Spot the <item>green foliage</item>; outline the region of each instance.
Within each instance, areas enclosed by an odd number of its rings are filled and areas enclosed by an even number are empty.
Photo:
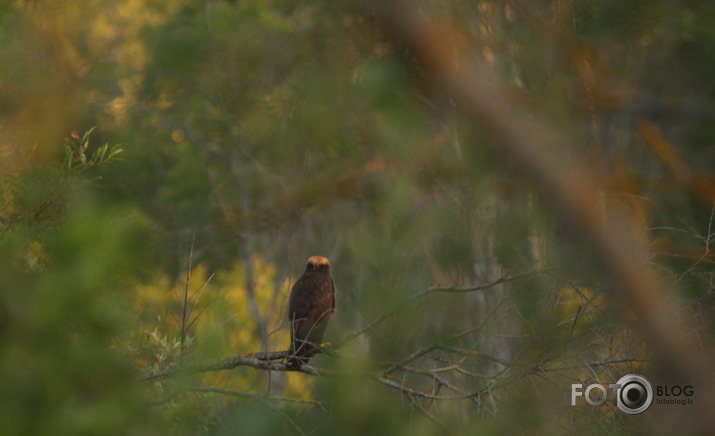
[[[20,226],[35,227],[41,222],[55,222],[62,219],[67,201],[65,194],[69,190],[79,190],[80,186],[76,183],[81,177],[82,173],[117,160],[117,155],[124,151],[119,145],[110,146],[105,144],[93,150],[88,158],[92,128],[81,137],[75,130],[64,141],[65,157],[61,165],[48,164],[45,168],[37,168],[38,153],[37,148],[9,147],[5,153],[10,163],[7,167],[7,171],[0,179],[0,239]]]
[[[27,245],[34,246],[32,228],[15,232],[0,243],[0,251],[3,258],[19,261],[2,263],[0,291],[0,304],[2,315],[0,371],[3,375],[1,424],[6,434],[123,434],[136,431],[151,431],[149,416],[141,404],[142,390],[136,383],[137,372],[111,345],[111,340],[123,334],[128,314],[123,284],[138,265],[127,256],[133,251],[146,249],[137,237],[146,225],[140,219],[117,215],[115,211],[88,199],[85,203],[71,210],[56,227],[47,231],[40,250],[47,260],[39,272],[19,260]]]
[[[62,166],[68,171],[87,170],[109,162],[115,160],[116,156],[124,151],[119,145],[115,145],[110,148],[107,143],[95,149],[88,158],[87,154],[90,144],[89,139],[90,135],[95,128],[95,126],[89,130],[80,138],[78,131],[73,131],[69,138],[65,138],[64,151],[65,149],[65,158]]]

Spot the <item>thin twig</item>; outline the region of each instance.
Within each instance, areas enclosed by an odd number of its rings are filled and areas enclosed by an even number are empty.
[[[187,324],[188,297],[192,268],[194,242],[195,232],[194,232],[191,243],[187,269],[186,273],[186,277],[182,308],[182,313],[180,331],[180,343],[179,358],[183,363],[185,340],[186,340],[187,330],[186,326]]]
[[[430,294],[435,292],[456,293],[466,293],[489,289],[498,285],[542,272],[544,270],[535,270],[520,274],[512,274],[512,270],[491,282],[484,284],[478,284],[467,287],[443,287],[440,285],[436,285],[416,293],[408,297],[403,301],[398,304],[392,309],[385,312],[376,318],[366,326],[356,330],[351,333],[338,343],[339,347],[364,334],[394,315],[398,308],[403,308],[406,303],[417,300]]]

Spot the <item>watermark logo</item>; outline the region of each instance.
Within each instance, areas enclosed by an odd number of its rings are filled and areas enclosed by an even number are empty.
[[[693,386],[681,386],[676,385],[672,386],[657,386],[656,391],[656,404],[663,405],[689,405],[693,404],[694,389]]]
[[[620,387],[617,391],[616,400],[617,406],[622,412],[633,415],[642,413],[650,406],[654,398],[654,393],[651,383],[645,377],[635,374],[629,374],[620,378],[616,385]]]
[[[584,388],[583,384],[571,384],[571,405],[576,406],[578,397],[583,397],[587,403],[593,406],[601,406],[609,399],[614,402],[623,413],[634,415],[642,413],[648,409],[655,399],[657,404],[668,404],[689,405],[693,403],[694,390],[692,386],[656,386],[655,390],[649,380],[643,376],[636,374],[629,374],[622,377],[615,383],[611,383],[606,386],[599,384],[591,384]]]

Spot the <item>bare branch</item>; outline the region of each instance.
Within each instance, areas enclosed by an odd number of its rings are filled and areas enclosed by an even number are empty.
[[[438,347],[436,343],[431,345],[423,348],[412,353],[401,360],[393,364],[383,371],[383,374],[387,375],[403,367],[407,364],[422,356],[429,353]]]
[[[152,380],[160,378],[172,376],[178,373],[192,373],[217,371],[233,369],[240,366],[246,366],[258,369],[274,371],[296,371],[305,373],[311,375],[319,375],[326,372],[321,370],[305,365],[298,371],[288,367],[284,362],[277,362],[277,360],[283,360],[289,356],[289,351],[280,351],[278,352],[265,352],[251,353],[243,355],[229,356],[221,358],[183,364],[166,366],[161,368],[148,371],[144,380]]]
[[[189,302],[188,299],[193,259],[193,252],[195,232],[194,232],[190,249],[186,274],[184,294],[183,299],[180,332],[180,347],[179,356],[180,360],[183,360],[186,337],[188,333],[187,323],[188,324],[187,314],[190,314],[188,307]]]
[[[339,346],[347,343],[364,334],[383,322],[393,316],[397,309],[402,309],[406,303],[417,300],[430,294],[435,292],[456,293],[466,293],[490,289],[498,285],[542,272],[543,271],[536,270],[514,275],[513,276],[511,271],[491,282],[484,284],[478,284],[468,287],[461,288],[459,287],[443,287],[440,285],[436,285],[416,293],[407,298],[398,304],[392,309],[385,312],[376,318],[366,326],[352,332],[339,343]]]
[[[514,271],[510,271],[489,283],[476,285],[465,287],[443,287],[440,285],[433,286],[413,296],[413,298],[418,298],[433,292],[456,293],[466,293],[489,289],[501,284],[506,283],[521,278],[544,272],[543,270],[534,270],[519,274],[512,274]]]

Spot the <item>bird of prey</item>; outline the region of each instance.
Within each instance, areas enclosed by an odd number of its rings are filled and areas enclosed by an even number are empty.
[[[334,311],[335,305],[335,296],[334,285],[329,273],[329,262],[327,258],[319,256],[309,257],[305,272],[294,285],[290,295],[288,316],[291,329],[291,336],[290,355],[287,361],[287,366],[292,369],[300,369],[315,353],[320,344],[328,322]]]

